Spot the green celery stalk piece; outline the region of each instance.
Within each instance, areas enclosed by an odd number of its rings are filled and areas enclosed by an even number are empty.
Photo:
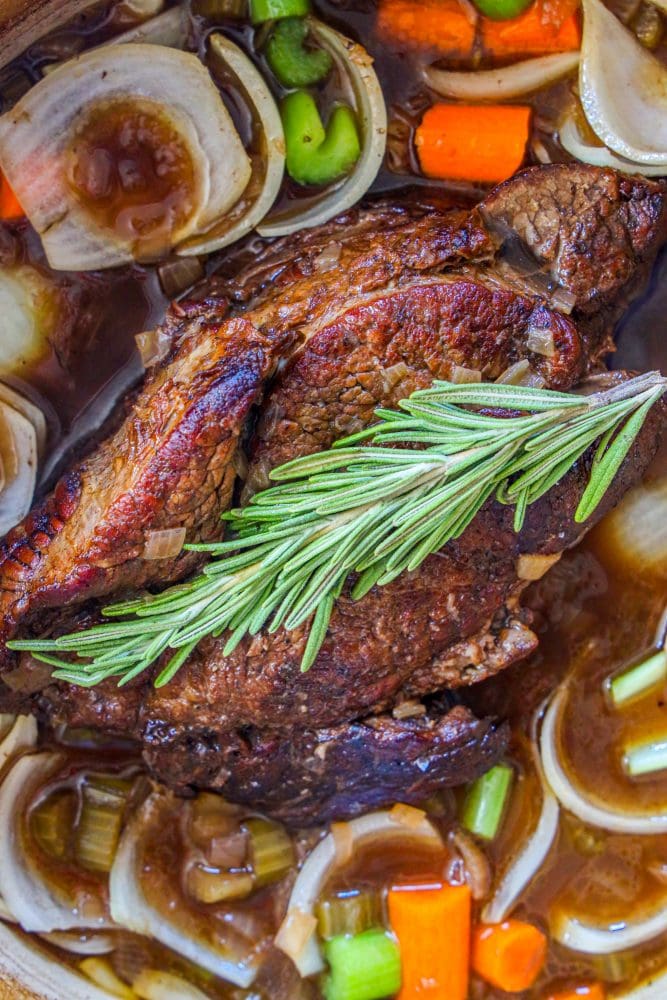
[[[620,707],[635,699],[640,697],[652,689],[664,683],[667,678],[667,650],[661,649],[640,663],[627,669],[613,677],[609,685],[609,689],[612,701],[615,707]]]
[[[373,929],[354,936],[340,935],[325,943],[324,952],[330,967],[330,974],[325,978],[323,989],[326,1000],[382,1000],[398,993],[401,986],[401,960],[398,945],[385,930]]]
[[[501,764],[495,766],[478,779],[471,783],[466,794],[461,815],[462,825],[472,833],[486,840],[494,840],[499,830],[513,777],[513,770],[509,765]]]
[[[322,186],[331,183],[350,172],[362,153],[355,113],[349,106],[342,104],[335,107],[325,130],[314,97],[305,90],[298,90],[286,96],[281,104],[281,114],[285,135],[287,172],[298,183],[304,185]]]
[[[299,17],[307,15],[310,11],[310,0],[250,0],[250,7],[251,21],[255,25],[272,20],[277,20],[289,17]]]

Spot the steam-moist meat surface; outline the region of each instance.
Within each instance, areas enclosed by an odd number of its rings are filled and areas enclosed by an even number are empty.
[[[530,291],[522,275],[497,267],[492,257],[497,240],[479,221],[493,212],[493,194],[481,214],[385,205],[349,214],[340,223],[269,247],[237,278],[217,281],[213,297],[170,321],[179,338],[196,329],[195,345],[211,322],[221,333],[238,326],[260,338],[265,351],[264,400],[251,453],[250,489],[258,487],[271,464],[320,447],[370,421],[376,404],[391,405],[415,388],[452,373],[454,365],[477,369],[490,379],[523,358],[549,387],[568,388],[596,358],[600,342],[591,336],[594,301],[574,298],[575,314],[591,313],[581,333],[576,323]],[[108,683],[90,692],[51,684],[38,699],[39,710],[56,721],[133,733],[147,740],[149,760],[166,781],[203,781],[219,766],[221,777],[241,738],[246,740],[243,779],[225,778],[228,794],[246,795],[244,782],[261,787],[266,773],[260,750],[276,739],[283,748],[302,730],[319,746],[326,742],[320,731],[338,726],[342,747],[349,735],[346,725],[381,726],[384,761],[400,758],[402,734],[387,714],[395,700],[476,681],[527,655],[536,646],[528,615],[520,608],[519,556],[527,554],[557,554],[583,534],[572,518],[587,477],[586,459],[530,511],[522,533],[514,534],[508,509],[491,502],[464,535],[412,573],[354,603],[344,594],[334,610],[329,635],[314,667],[305,677],[299,670],[305,639],[303,630],[246,639],[230,657],[222,656],[222,640],[205,639],[168,688],[156,691],[143,679],[120,692]],[[564,210],[566,190],[585,200],[592,174],[575,166],[519,175],[512,210],[524,203],[526,184],[537,200],[544,183],[544,210],[560,230],[563,245],[576,245],[576,227]],[[362,764],[377,745],[361,739],[357,756],[349,756],[348,795],[339,797],[333,775],[342,758],[325,754],[321,782],[329,781],[334,811],[361,808],[371,795]],[[663,414],[655,411],[597,515],[610,507],[642,474],[654,451]],[[296,755],[289,764],[283,754],[284,815],[297,814],[315,793]],[[664,226],[664,189],[633,181],[633,197],[650,196],[658,207],[643,229],[644,263],[655,249]],[[600,303],[607,311],[615,295],[626,296],[640,255],[639,240],[629,242]],[[431,729],[439,731],[433,773],[456,783],[458,770],[450,767],[446,734],[453,732],[446,710],[430,717]],[[410,794],[415,771],[394,769],[385,794],[390,798]],[[468,775],[489,765],[480,740],[468,758]],[[602,278],[606,260],[589,251],[589,279]],[[132,573],[118,572],[109,589],[137,585]],[[628,225],[626,201],[615,199],[623,231]],[[269,386],[266,376],[278,359],[284,360],[279,377]],[[231,422],[238,440],[247,413],[238,411]],[[185,737],[197,741],[197,755],[184,754]],[[282,809],[280,796],[265,804],[271,812]],[[600,186],[610,183],[607,171],[597,171]],[[386,712],[370,724],[366,714]],[[82,589],[68,600],[90,596]]]

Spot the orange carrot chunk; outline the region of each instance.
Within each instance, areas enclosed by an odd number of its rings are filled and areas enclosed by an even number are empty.
[[[576,987],[549,995],[545,1000],[606,1000],[606,992],[603,986],[598,983],[577,986]]]
[[[381,0],[377,17],[377,30],[380,37],[394,44],[431,50],[458,60],[471,58],[475,39],[476,21],[475,15],[471,16],[457,0],[392,0]]]
[[[488,183],[497,183],[511,176],[522,164],[530,131],[531,107],[516,105],[483,105],[437,104],[426,111],[415,134],[415,146],[423,174],[433,178]]]
[[[560,23],[549,21],[542,3],[538,0],[519,16],[508,20],[499,21],[486,18],[482,19],[481,34],[482,46],[487,54],[495,58],[526,58],[552,52],[561,52],[579,49],[581,42],[580,22],[577,14],[570,14]]]
[[[8,181],[4,175],[0,172],[0,219],[7,221],[23,218],[25,213]]]
[[[472,967],[478,975],[493,986],[510,993],[525,990],[532,986],[542,968],[546,954],[547,942],[545,935],[531,924],[511,919],[499,924],[481,925],[474,928],[472,938]]]
[[[421,998],[436,1000],[466,1000],[468,994],[470,935],[471,894],[469,886],[426,886],[398,885],[388,892],[388,913],[391,927],[399,943],[402,963],[402,987],[397,1000],[414,1000]]]

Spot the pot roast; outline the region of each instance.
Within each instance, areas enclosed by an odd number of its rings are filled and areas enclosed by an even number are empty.
[[[187,542],[221,537],[220,513],[267,484],[270,469],[289,459],[319,450],[372,422],[377,406],[393,406],[416,389],[471,368],[493,381],[521,362],[523,375],[549,388],[567,390],[602,368],[614,321],[643,283],[667,234],[667,187],[580,164],[532,168],[506,182],[471,211],[413,201],[373,204],[312,231],[268,245],[235,274],[213,278],[197,301],[173,307],[163,329],[171,344],[168,356],[148,373],[119,428],[64,476],[53,491],[3,542],[0,569],[1,640],[72,628],[95,617],[98,601],[182,579],[196,568],[202,556],[186,552],[160,561],[145,558],[145,545],[155,530],[182,528]],[[521,532],[512,531],[512,510],[490,500],[469,528],[416,570],[354,602],[345,591],[336,604],[325,643],[308,674],[299,671],[306,636],[304,629],[248,637],[227,657],[223,639],[205,638],[170,684],[156,691],[148,676],[119,689],[110,681],[88,690],[48,681],[42,668],[3,649],[4,706],[31,710],[49,721],[137,737],[153,773],[178,789],[207,786],[296,825],[349,816],[391,801],[420,802],[439,787],[471,780],[504,754],[507,726],[493,718],[477,719],[455,692],[528,656],[539,644],[520,596],[532,577],[545,571],[641,478],[656,451],[666,411],[656,406],[593,518],[585,526],[574,524],[574,513],[586,483],[591,455],[584,456],[548,494],[530,508]],[[11,682],[14,671],[22,671],[21,694]]]

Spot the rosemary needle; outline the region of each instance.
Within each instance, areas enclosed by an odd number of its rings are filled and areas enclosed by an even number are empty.
[[[357,574],[350,596],[359,600],[373,585],[385,585],[406,570],[416,569],[426,558],[463,532],[490,497],[515,507],[514,529],[520,531],[528,506],[544,495],[593,444],[595,448],[589,479],[574,518],[583,523],[598,506],[653,405],[667,389],[667,379],[655,371],[619,383],[604,391],[584,395],[493,383],[462,385],[438,382],[402,401],[397,410],[377,409],[378,424],[336,443],[331,450],[293,460],[271,472],[275,485],[257,494],[247,507],[223,514],[233,537],[223,542],[188,547],[214,557],[196,578],[161,592],[107,607],[102,613],[111,621],[55,639],[31,639],[9,643],[11,649],[26,650],[55,667],[54,677],[86,687],[115,676],[122,686],[165,656],[166,663],[155,680],[156,687],[170,682],[201,638],[226,634],[226,656],[247,635],[310,624],[301,670],[311,667],[324,641],[334,604],[350,574]]]

